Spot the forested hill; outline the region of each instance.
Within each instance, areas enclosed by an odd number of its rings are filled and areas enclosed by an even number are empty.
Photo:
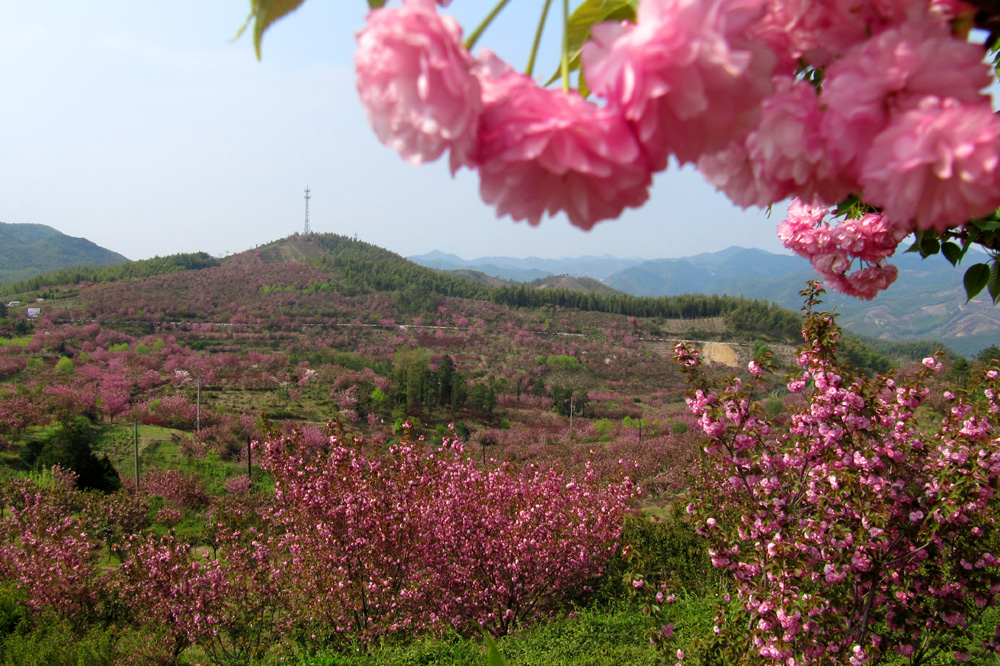
[[[221,261],[203,252],[196,252],[154,258],[104,266],[77,266],[63,269],[11,283],[0,285],[3,294],[15,294],[55,287],[77,285],[84,282],[100,283],[105,282],[116,282],[122,280],[140,279],[182,271],[201,269],[220,265]]]
[[[488,301],[513,307],[557,307],[630,316],[693,319],[724,317],[732,333],[752,333],[783,341],[793,341],[798,339],[799,319],[797,314],[768,302],[723,296],[686,295],[654,298],[635,297],[620,292],[604,293],[575,289],[555,288],[548,282],[495,287],[451,273],[421,266],[401,256],[371,244],[332,234],[315,234],[307,237],[296,235],[259,248],[260,256],[266,260],[281,261],[297,257],[330,275],[339,293],[346,295],[373,291],[393,293],[397,306],[413,313],[432,311],[439,297],[453,297]]]
[[[0,282],[11,282],[75,266],[104,266],[129,262],[126,257],[101,247],[86,239],[68,236],[48,226],[37,224],[13,224],[0,222]]]

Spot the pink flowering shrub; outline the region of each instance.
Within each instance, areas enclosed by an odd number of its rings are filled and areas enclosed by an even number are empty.
[[[227,531],[221,536],[218,558],[204,563],[200,570],[201,595],[198,602],[202,612],[193,614],[190,625],[191,637],[217,664],[258,663],[287,627],[288,621],[283,596],[280,560],[272,550],[272,544],[254,527],[243,531]]]
[[[809,402],[793,412],[787,434],[775,432],[753,394],[761,379],[756,374],[746,387],[737,379],[712,383],[705,374],[697,352],[678,344],[675,357],[694,384],[686,399],[707,437],[704,462],[688,509],[698,530],[708,541],[713,565],[731,575],[743,613],[738,617],[724,615],[717,619],[722,642],[764,664],[864,664],[894,653],[921,663],[969,632],[971,626],[998,602],[1000,559],[989,549],[987,537],[995,532],[993,490],[1000,471],[996,418],[1000,410],[996,373],[954,397],[945,412],[929,422],[917,412],[929,395],[928,380],[942,366],[933,358],[926,359],[920,371],[904,378],[855,376],[833,362],[839,331],[829,313],[809,312],[803,331],[806,342],[798,361],[803,373],[788,385],[792,392],[805,392]],[[813,291],[808,306],[819,303]]]
[[[275,551],[287,554],[281,568],[291,604],[306,629],[335,641],[349,635],[364,640],[399,631],[440,630],[449,625],[461,631],[473,631],[478,623],[498,635],[549,610],[579,590],[588,578],[599,575],[620,534],[621,520],[634,489],[628,480],[610,486],[596,482],[590,474],[576,479],[532,468],[521,471],[506,465],[488,472],[464,456],[460,445],[446,439],[443,449],[427,454],[407,438],[382,457],[363,455],[360,444],[331,439],[324,448],[307,447],[291,436],[266,443],[266,467],[276,482],[273,522],[281,535]]]
[[[87,530],[93,537],[100,540],[105,548],[111,553],[122,559],[126,556],[125,545],[131,536],[140,532],[149,526],[148,512],[149,508],[148,504],[132,492],[124,490],[120,490],[114,493],[87,493],[83,514],[86,522]]]
[[[133,535],[128,548],[129,556],[114,574],[114,589],[135,615],[137,622],[164,630],[161,648],[175,660],[192,642],[197,622],[204,611],[202,603],[206,585],[202,572],[202,563],[191,560],[189,545],[178,541],[172,534],[163,537]]]
[[[180,510],[184,509],[199,510],[205,508],[209,502],[209,496],[204,483],[198,476],[182,472],[178,470],[153,470],[142,476],[141,483],[141,491],[144,496],[161,496],[172,508]]]
[[[0,546],[0,576],[27,593],[26,605],[33,612],[51,611],[64,618],[79,617],[89,612],[97,596],[95,585],[98,541],[89,534],[85,522],[72,514],[79,506],[81,493],[75,489],[75,475],[56,469],[51,487],[43,487],[29,481],[17,481],[4,493],[12,504],[10,511],[0,522],[0,530],[5,538]]]

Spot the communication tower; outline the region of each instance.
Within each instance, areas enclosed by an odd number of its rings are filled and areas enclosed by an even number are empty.
[[[310,190],[308,186],[305,189],[305,193],[304,197],[305,201],[305,214],[304,235],[309,235],[311,232],[310,228],[309,215],[309,210]]]

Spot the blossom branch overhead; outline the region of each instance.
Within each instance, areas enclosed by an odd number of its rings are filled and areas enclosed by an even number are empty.
[[[371,10],[357,37],[355,64],[359,94],[377,138],[415,165],[447,156],[453,173],[465,167],[479,173],[481,198],[501,215],[534,225],[561,212],[583,230],[647,203],[653,175],[673,165],[694,164],[708,181],[740,207],[765,207],[789,199],[797,202],[778,232],[785,245],[808,258],[830,287],[868,300],[895,281],[897,272],[887,261],[906,236],[916,235],[915,250],[926,256],[939,252],[956,265],[974,245],[990,253],[989,263],[972,266],[965,277],[969,299],[987,287],[996,302],[1000,297],[1000,271],[995,270],[1000,244],[1000,123],[987,90],[997,76],[988,62],[1000,10],[984,0],[872,0],[847,3],[829,0],[587,0],[572,10],[564,0],[559,73],[544,86],[531,77],[551,1],[544,0],[538,28],[530,28],[527,73],[521,74],[488,50],[470,51],[510,0],[501,0],[466,41],[458,21],[440,11],[450,3],[444,0],[369,1]],[[269,25],[301,4],[301,0],[252,0],[255,46]],[[827,213],[802,216],[805,209]]]

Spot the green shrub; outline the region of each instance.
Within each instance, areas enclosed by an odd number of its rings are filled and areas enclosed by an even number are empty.
[[[690,428],[687,424],[681,421],[672,421],[670,425],[670,433],[675,436],[684,434],[688,432]]]
[[[71,470],[79,475],[78,484],[81,488],[112,492],[121,487],[120,480],[109,459],[104,455],[98,457],[92,449],[97,437],[90,421],[83,416],[57,424],[54,428],[45,430],[28,441],[22,449],[22,458],[27,465],[39,469],[48,469],[55,465]]]
[[[598,600],[606,604],[625,597],[630,593],[631,580],[640,579],[655,587],[666,584],[671,591],[691,595],[704,595],[714,590],[718,583],[719,575],[711,564],[704,539],[696,534],[686,517],[683,507],[678,503],[656,515],[626,516],[622,538],[624,556],[616,556],[610,562],[605,572],[604,583],[598,594]]]
[[[769,418],[774,418],[785,412],[785,406],[782,400],[778,398],[769,398],[765,404],[765,411]]]
[[[24,623],[20,624],[23,628],[7,636],[3,642],[4,664],[11,666],[114,666],[121,663],[123,655],[118,651],[116,630],[99,626],[88,627],[82,635],[77,635],[66,621],[54,620],[42,621],[29,627]]]

